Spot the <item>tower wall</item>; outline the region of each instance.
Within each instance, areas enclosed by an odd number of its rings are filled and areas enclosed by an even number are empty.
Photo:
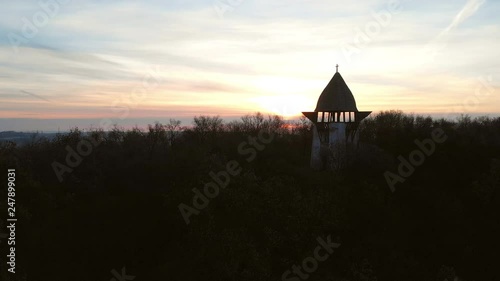
[[[330,123],[329,126],[329,146],[333,146],[340,143],[345,143],[346,141],[346,137],[345,139],[346,133],[346,124],[344,123]]]
[[[311,160],[310,167],[314,169],[318,169],[318,170],[323,168],[323,161],[321,158],[321,143],[316,125],[314,125],[313,128],[313,135],[311,153]]]
[[[347,141],[346,136],[347,123],[329,123],[328,142],[321,142],[321,140],[316,125],[314,126],[311,153],[311,168],[319,170],[334,168],[338,166],[338,162],[342,159],[345,154],[346,145]]]

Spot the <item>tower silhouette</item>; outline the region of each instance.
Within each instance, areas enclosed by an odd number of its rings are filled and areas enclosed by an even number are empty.
[[[337,70],[333,77],[321,94],[318,100],[316,108],[313,112],[302,112],[304,116],[314,123],[311,156],[311,167],[315,169],[332,169],[339,168],[346,160],[348,150],[353,150],[357,148],[359,139],[358,128],[361,121],[369,115],[372,111],[358,111],[354,97],[351,91],[338,71],[338,65],[336,65]]]

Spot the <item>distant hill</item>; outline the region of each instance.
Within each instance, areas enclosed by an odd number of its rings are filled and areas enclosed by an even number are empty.
[[[32,132],[26,132],[6,131],[2,131],[4,132],[0,132],[0,143],[10,141],[15,143],[19,145],[24,145],[33,141],[36,141],[45,138],[49,140],[51,140],[59,133],[54,133]]]

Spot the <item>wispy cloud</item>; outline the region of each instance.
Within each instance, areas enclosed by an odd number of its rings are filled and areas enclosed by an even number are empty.
[[[423,50],[423,56],[426,57],[422,59],[421,62],[433,62],[438,52],[442,51],[447,48],[451,35],[456,28],[461,24],[474,15],[486,1],[484,0],[468,0],[466,4],[462,8],[455,16],[449,25],[445,28],[427,44]]]
[[[468,0],[466,4],[464,6],[458,13],[448,27],[447,27],[440,33],[439,37],[441,37],[445,35],[455,28],[460,24],[475,14],[479,9],[486,1],[487,0]]]
[[[353,39],[355,29],[372,19],[372,14],[387,6],[387,0],[364,0],[356,2],[317,0],[242,1],[238,7],[220,19],[214,11],[212,1],[190,0],[162,1],[158,0],[138,1],[86,1],[74,0],[62,8],[56,17],[32,39],[20,46],[18,54],[13,52],[6,34],[22,29],[22,18],[31,16],[39,8],[36,3],[18,2],[9,4],[0,14],[0,100],[0,118],[22,118],[31,115],[41,118],[102,118],[111,114],[109,107],[112,101],[128,93],[141,79],[151,65],[160,65],[165,82],[149,94],[147,101],[134,111],[130,118],[169,117],[205,114],[221,114],[229,116],[255,111],[276,111],[286,107],[287,115],[310,109],[335,71],[335,64],[340,63],[340,70],[354,94],[361,109],[374,111],[395,108],[416,112],[438,111],[470,91],[478,75],[500,76],[500,59],[496,56],[500,38],[492,35],[500,33],[500,25],[496,19],[500,4],[494,1],[472,0],[462,3],[454,1],[402,1],[404,9],[351,63],[346,63],[338,49],[340,42]],[[421,58],[418,54],[426,44],[439,52],[439,56]],[[493,98],[488,104],[479,105],[478,112],[500,107],[500,101]]]

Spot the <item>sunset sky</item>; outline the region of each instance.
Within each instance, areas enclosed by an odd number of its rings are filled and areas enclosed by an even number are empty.
[[[170,118],[181,119],[186,126],[195,115],[219,115],[228,119],[259,111],[295,118],[303,111],[314,111],[318,97],[335,72],[335,64],[356,98],[358,109],[375,111],[398,109],[408,112],[441,116],[445,113],[500,116],[500,19],[500,1],[469,0],[423,1],[362,0],[358,1],[294,0],[215,0],[125,1],[43,0],[39,1],[11,1],[2,4],[0,23],[0,130],[66,130],[74,125],[83,128],[98,124],[104,117],[124,126],[135,125],[143,126],[156,120],[164,122]]]

